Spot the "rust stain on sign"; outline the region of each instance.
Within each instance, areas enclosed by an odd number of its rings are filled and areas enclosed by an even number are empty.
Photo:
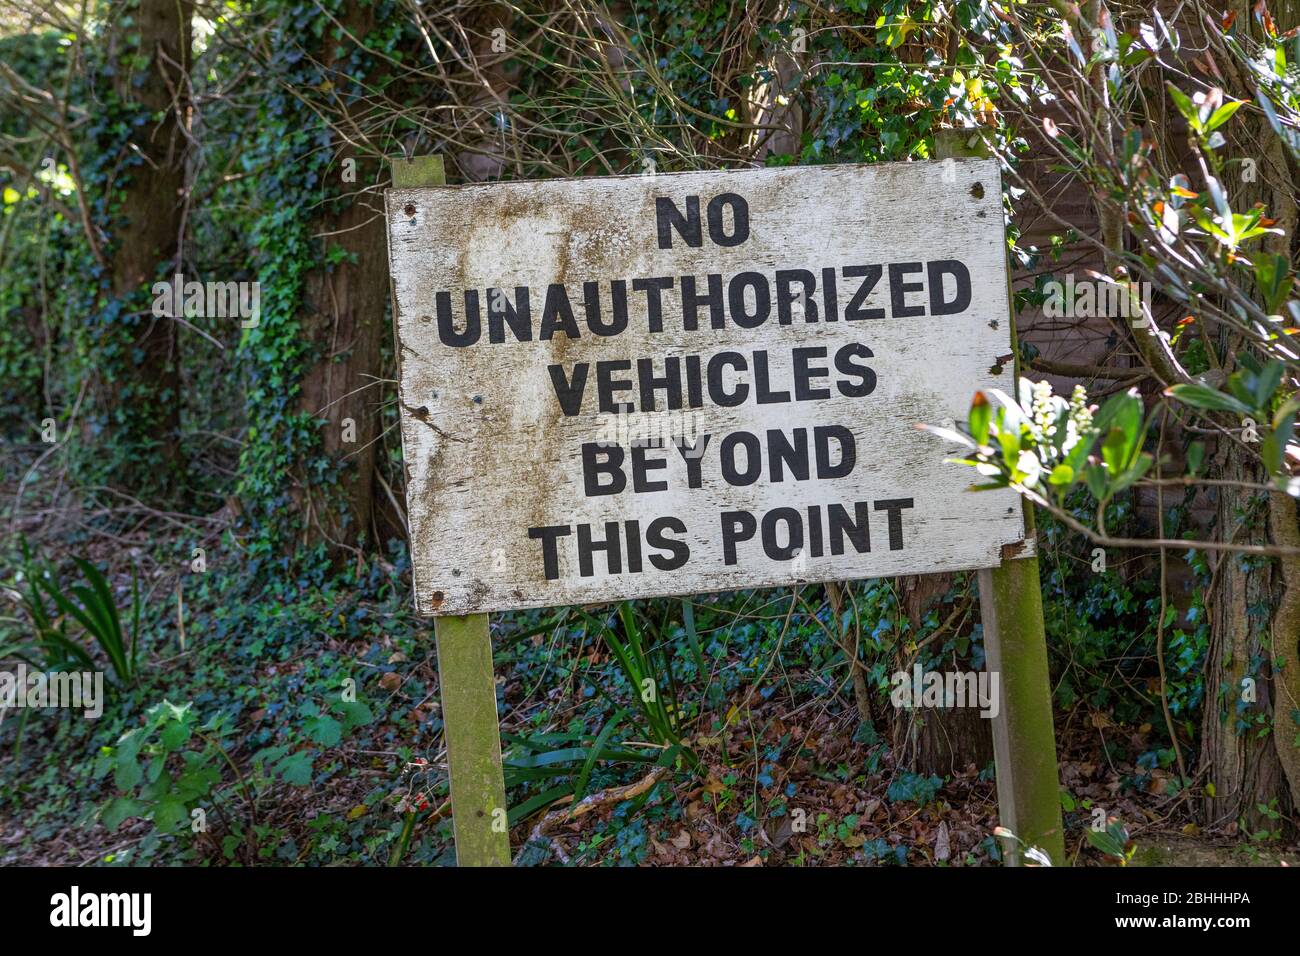
[[[988,362],[1009,346],[998,320],[1008,313],[998,169],[993,161],[815,167],[389,190],[388,229],[399,341],[403,441],[417,605],[423,613],[450,614],[990,566],[1024,537],[1020,507],[1012,492],[968,493],[968,470],[942,462],[953,451],[910,425],[963,419],[972,392],[1000,385]]]

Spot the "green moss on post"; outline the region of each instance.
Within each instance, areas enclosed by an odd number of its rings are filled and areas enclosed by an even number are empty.
[[[1037,557],[1007,560],[1000,567],[980,571],[979,580],[987,670],[1000,674],[1000,707],[992,726],[1000,823],[1014,833],[1024,846],[1036,846],[1047,852],[1054,865],[1065,865],[1065,854],[1048,664],[1042,613],[1039,567]],[[1014,866],[1021,862],[1021,845],[1005,840],[1007,862]]]
[[[393,188],[412,188],[437,185],[445,185],[445,169],[443,157],[439,155],[428,155],[409,158],[391,158],[390,165],[392,174]]]
[[[459,866],[509,866],[511,862],[505,793],[488,614],[437,618],[435,627],[445,740],[447,745],[456,858]]]
[[[978,572],[987,671],[1000,674],[1000,703],[992,728],[1000,823],[1019,839],[1003,841],[1008,865],[1021,865],[1024,847],[1037,847],[1046,852],[1057,867],[1066,863],[1053,718],[1038,561],[1036,556],[1004,559],[1000,566]],[[935,133],[937,159],[988,158],[990,153],[979,130],[946,130]],[[1008,267],[1008,303],[1010,338],[1015,353],[1013,387],[1019,383],[1019,360],[1014,309]],[[1033,510],[1022,501],[1026,541],[1035,539]]]

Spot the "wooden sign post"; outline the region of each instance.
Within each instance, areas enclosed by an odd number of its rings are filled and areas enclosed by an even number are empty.
[[[436,618],[435,637],[445,739],[448,755],[453,827],[457,864],[463,866],[510,866],[510,852],[506,801],[489,620],[487,612]],[[445,170],[441,155],[392,162],[393,189],[444,186]]]
[[[440,187],[442,167],[427,160],[396,164],[387,206],[416,608],[436,618],[458,861],[463,865],[507,863],[504,797],[486,612],[871,577],[1002,567],[1004,554],[1033,555],[1020,498],[1012,491],[969,493],[965,470],[944,464],[944,447],[912,426],[964,420],[973,392],[1008,385],[997,358],[1007,352],[1010,315],[999,172],[995,161],[784,168]],[[1062,860],[1050,700],[1043,746],[1039,698],[1047,699],[1046,669],[1015,667],[1007,655],[1034,656],[1043,623],[1021,631],[1038,587],[1036,563],[1031,572],[993,571],[985,604],[990,663],[1020,674],[1004,691],[994,733],[1004,824]],[[1041,831],[1048,782],[1057,823]],[[1033,733],[1022,732],[1018,708],[1028,701]]]
[[[1003,841],[1004,853],[1010,865],[1023,863],[1023,848],[1037,846],[1045,851],[1056,866],[1065,864],[1064,830],[1060,803],[1048,661],[1036,547],[977,572],[987,670],[1001,674],[999,715],[991,722],[1000,823],[1020,841]],[[939,160],[989,159],[987,145],[980,134],[951,128],[935,135]],[[1008,303],[1007,324],[1013,355],[1013,386],[1018,390],[1020,367],[1015,311],[1011,304],[1011,275],[1009,260],[1006,269]],[[1033,508],[1022,500],[1026,542],[1036,542]]]

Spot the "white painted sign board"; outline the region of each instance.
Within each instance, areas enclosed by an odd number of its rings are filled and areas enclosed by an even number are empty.
[[[1013,491],[969,492],[970,470],[942,461],[958,450],[913,427],[963,420],[975,390],[1012,389],[1001,189],[996,161],[966,160],[907,164],[807,167],[397,189],[387,192],[389,243],[400,353],[401,418],[416,606],[425,614],[459,614],[994,566],[1024,535],[1020,502]]]

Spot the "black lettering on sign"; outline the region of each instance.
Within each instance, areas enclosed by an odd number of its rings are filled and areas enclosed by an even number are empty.
[[[592,537],[591,525],[583,523],[577,526],[577,539],[579,566],[579,572],[582,577],[591,577],[595,574],[593,556],[596,551],[605,551],[607,568],[609,574],[620,574],[622,565],[619,522],[604,522],[605,540],[597,540]]]
[[[838,308],[836,271],[833,267],[822,268],[823,286],[823,297],[825,308],[825,321],[829,322],[838,321]]]
[[[691,248],[701,248],[703,240],[699,196],[687,196],[685,216],[670,197],[655,197],[657,243],[660,250],[673,248],[673,231]],[[717,246],[730,247],[740,245],[748,239],[750,231],[748,206],[745,198],[733,193],[723,193],[710,200],[707,210],[709,237]],[[724,213],[728,208],[732,213],[732,231],[727,234]]]
[[[768,280],[761,272],[742,272],[733,277],[728,286],[728,304],[733,322],[742,328],[751,329],[759,327],[768,320],[771,310],[771,298]],[[755,303],[753,314],[746,311],[746,288],[752,289]]]
[[[561,330],[570,338],[575,339],[580,337],[579,331],[565,285],[558,283],[553,283],[548,286],[539,331],[539,340],[546,341],[551,340],[556,330]]]
[[[679,519],[671,516],[656,518],[648,527],[646,533],[647,544],[661,552],[668,552],[667,558],[659,553],[650,555],[650,563],[660,571],[675,571],[686,563],[691,553],[687,543],[666,537],[665,532],[670,530],[680,535],[686,534],[686,525]]]
[[[544,574],[547,581],[553,581],[559,579],[558,550],[558,538],[572,534],[571,529],[565,525],[555,525],[529,528],[528,533],[529,539],[542,541]]]
[[[854,502],[854,518],[850,518],[846,509],[841,504],[831,504],[828,509],[828,521],[830,529],[831,553],[836,556],[844,553],[844,539],[846,535],[853,544],[857,553],[865,553],[870,551],[869,514],[866,502]]]
[[[790,560],[803,549],[803,520],[798,511],[789,507],[778,507],[766,513],[762,521],[762,542],[765,554],[772,560]],[[777,524],[783,522],[786,526],[786,545],[778,545]]]
[[[663,315],[661,297],[663,291],[673,288],[674,279],[670,277],[656,277],[647,279],[634,279],[632,283],[632,291],[645,291],[647,298],[647,314],[648,330],[653,333],[659,333],[663,331]],[[624,325],[626,325],[626,316],[624,316]]]
[[[532,333],[528,287],[518,286],[515,290],[515,302],[510,302],[503,289],[491,288],[487,289],[488,307],[489,341],[495,345],[506,341],[504,326],[509,326],[516,340],[522,342],[531,341]],[[576,335],[577,330],[574,324],[573,331]]]
[[[571,417],[580,413],[589,367],[589,363],[581,362],[574,366],[571,379],[566,377],[563,366],[559,365],[549,365],[548,370],[557,399],[564,414]]]
[[[709,292],[702,294],[696,293],[696,280],[694,276],[684,276],[680,277],[683,328],[688,331],[696,331],[698,327],[698,307],[707,303],[709,309],[711,326],[715,329],[725,329],[725,317],[722,276],[718,274],[708,274],[706,280]]]
[[[702,236],[700,210],[700,200],[698,196],[687,196],[686,201],[687,214],[683,216],[672,199],[667,197],[655,197],[658,248],[663,249],[672,249],[672,231],[676,230],[690,248],[702,247]]]
[[[702,487],[702,472],[701,463],[711,437],[710,434],[705,433],[696,436],[694,443],[688,442],[684,437],[680,438],[674,443],[684,462],[687,469],[688,488],[697,489]]]
[[[851,300],[845,309],[844,318],[848,321],[879,319],[885,317],[885,311],[880,308],[867,309],[863,306],[868,297],[880,280],[883,270],[881,265],[848,266],[842,270],[845,278],[863,278]]]
[[[728,567],[737,563],[736,543],[752,539],[758,527],[758,521],[750,511],[725,511],[721,515],[724,562]]]
[[[794,429],[792,442],[781,430],[769,430],[768,434],[770,481],[775,482],[785,481],[785,471],[788,467],[795,481],[807,481],[810,476],[810,464],[808,450],[808,436],[806,428]]]
[[[631,360],[608,360],[596,362],[598,407],[601,412],[617,415],[623,403],[616,396],[616,392],[631,391],[633,385],[630,379],[613,379],[613,373],[619,371],[631,371]]]
[[[823,532],[821,520],[821,506],[813,505],[808,508],[809,523],[808,521],[809,553],[810,557],[820,557],[824,554],[823,539]]]
[[[463,331],[457,331],[452,313],[450,291],[438,291],[435,297],[439,337],[443,344],[452,347],[467,347],[476,343],[481,335],[481,325],[477,290],[466,289],[463,296],[465,307],[465,327]]]
[[[899,550],[903,549],[901,510],[913,508],[913,499],[908,498],[904,499],[892,499],[877,501],[874,505],[875,510],[879,511],[884,510],[888,515],[888,522],[889,544],[890,550]]]
[[[667,408],[675,410],[682,408],[682,393],[680,369],[680,359],[675,356],[669,356],[664,359],[665,373],[663,377],[655,377],[653,360],[648,358],[638,359],[637,366],[641,411],[656,411],[656,401],[655,392],[660,389],[664,389]]]
[[[631,519],[624,522],[626,542],[628,551],[627,558],[627,569],[629,573],[639,573],[643,570],[640,527],[639,521]]]
[[[924,270],[921,262],[907,262],[905,263],[892,263],[888,266],[892,317],[912,317],[925,315],[925,307],[921,305],[911,306],[906,305],[906,295],[911,292],[923,290],[923,283],[908,283],[903,281],[903,275]]]
[[[637,493],[641,493],[668,490],[668,482],[660,480],[652,480],[647,476],[650,471],[667,469],[667,460],[663,458],[646,459],[646,454],[649,449],[643,445],[638,444],[633,446],[631,450],[633,481],[633,490]]]
[[[792,355],[794,368],[795,390],[794,395],[796,401],[818,400],[831,397],[830,388],[814,388],[811,383],[816,378],[828,377],[830,371],[826,368],[810,368],[810,359],[827,358],[827,348],[819,347],[798,347],[793,350]]]
[[[725,481],[732,486],[747,486],[756,482],[762,471],[761,443],[756,435],[743,431],[736,431],[725,436],[720,446],[721,473]],[[737,446],[744,446],[744,468],[742,471],[737,463]]]
[[[747,201],[735,193],[724,193],[711,200],[708,206],[708,220],[710,237],[715,244],[726,247],[733,247],[741,244],[749,238],[749,215]],[[733,222],[733,232],[729,237],[724,230],[723,206],[731,207]]]
[[[844,477],[851,473],[856,463],[856,444],[852,432],[840,424],[814,427],[814,440],[816,448],[816,459],[817,475],[819,479],[834,479]],[[832,439],[839,445],[840,461],[835,465],[831,465],[831,443]]]
[[[802,304],[805,321],[816,322],[818,318],[817,304],[812,298],[816,291],[816,280],[812,272],[802,269],[776,270],[775,277],[777,292],[778,322],[783,325],[790,325],[793,320],[792,303],[799,300]],[[796,283],[802,288],[798,293],[791,292],[791,286]]]
[[[969,307],[971,296],[970,274],[965,265],[958,260],[938,260],[927,263],[927,272],[930,300],[930,314],[935,315],[944,315],[960,313]],[[946,274],[953,276],[955,281],[955,295],[952,301],[944,301],[944,285],[943,278]]]
[[[622,465],[625,455],[623,448],[617,445],[606,445],[596,442],[584,442],[581,448],[583,468],[584,496],[589,497],[619,494],[626,488],[626,479],[622,469]],[[602,483],[601,474],[610,476],[608,483]]]
[[[837,382],[837,388],[845,397],[856,398],[864,397],[874,391],[877,381],[875,372],[869,366],[852,362],[853,357],[873,358],[873,353],[868,347],[860,343],[851,343],[837,351],[835,358],[835,367],[841,374],[855,376],[859,379],[857,384],[843,381]]]
[[[754,381],[757,404],[765,404],[784,403],[790,401],[790,393],[786,391],[774,392],[771,388],[767,350],[757,350],[753,354]]]
[[[748,367],[743,355],[737,352],[728,351],[718,353],[709,359],[707,370],[708,388],[712,402],[721,407],[734,407],[743,404],[748,396],[749,386],[743,382],[737,382],[734,391],[729,393],[723,390],[723,368],[729,366],[738,372],[745,372]]]

